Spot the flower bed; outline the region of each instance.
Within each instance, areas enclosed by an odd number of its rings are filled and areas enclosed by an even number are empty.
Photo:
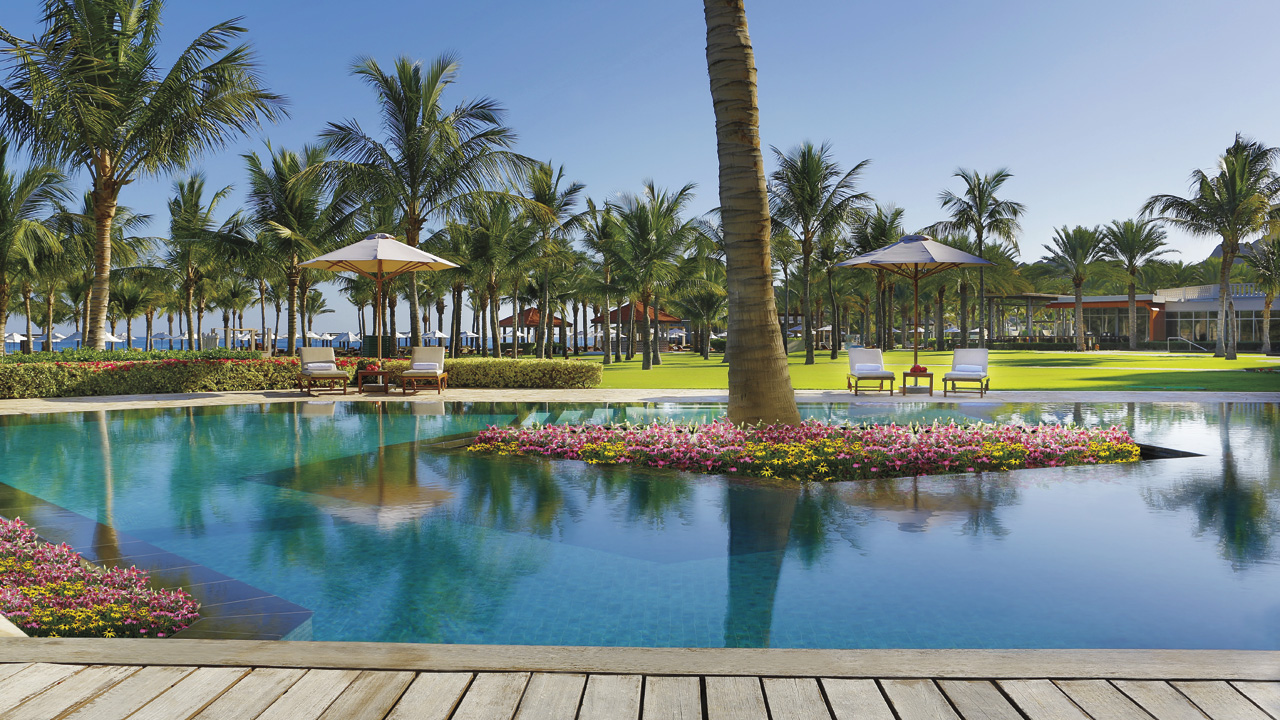
[[[1097,429],[1044,425],[1029,427],[993,424],[908,426],[894,424],[854,426],[807,421],[799,425],[738,426],[722,421],[704,425],[655,424],[640,426],[556,425],[525,428],[491,426],[480,433],[468,451],[581,460],[593,464],[630,464],[707,473],[730,473],[798,480],[833,481],[1090,464],[1131,462],[1139,459],[1139,448],[1122,428]]]
[[[135,567],[102,569],[89,565],[67,545],[55,545],[40,541],[30,527],[18,519],[10,520],[0,518],[0,613],[30,636],[53,637],[166,637],[190,625],[198,616],[198,604],[188,593],[178,590],[157,590],[148,587],[148,575]]]

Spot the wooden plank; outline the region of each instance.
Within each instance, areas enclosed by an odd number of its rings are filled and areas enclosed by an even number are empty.
[[[956,714],[941,691],[929,679],[890,679],[880,682],[900,720],[961,720]]]
[[[420,673],[400,699],[387,720],[447,720],[454,711],[473,678],[471,673],[429,673]]]
[[[821,683],[836,720],[894,720],[893,713],[875,681],[867,679],[842,679],[822,678]]]
[[[951,701],[955,708],[965,720],[1022,720],[1024,716],[1015,709],[995,685],[987,681],[940,680],[936,683]]]
[[[0,682],[15,674],[29,667],[30,663],[5,663],[0,665]]]
[[[702,707],[700,682],[698,677],[690,676],[647,676],[645,680],[645,687],[642,712],[642,720],[702,720]]]
[[[1215,720],[1271,720],[1267,715],[1228,683],[1221,681],[1184,681],[1170,683],[1196,705],[1205,714]]]
[[[357,670],[310,670],[264,711],[258,720],[315,720],[327,709],[342,692],[346,690],[361,673]]]
[[[63,720],[83,720],[125,718],[138,710],[193,672],[196,668],[175,666],[152,666],[144,667],[67,715]]]
[[[531,678],[525,691],[516,715],[516,720],[573,720],[577,715],[586,682],[586,675],[580,674],[548,673],[536,673]]]
[[[452,720],[511,720],[520,701],[530,676],[528,672],[518,673],[481,673],[477,675],[464,695]]]
[[[768,720],[768,714],[760,681],[757,677],[743,676],[709,676],[704,679],[707,710],[707,720]]]
[[[830,720],[831,716],[816,678],[764,678],[762,682],[769,709],[773,720]]]
[[[1005,680],[999,682],[1000,687],[1007,693],[1017,707],[1031,720],[1091,720],[1059,688],[1050,681],[1045,679],[1033,680]]]
[[[360,673],[347,689],[333,702],[321,717],[321,720],[382,720],[396,703],[414,678],[415,673],[406,671],[393,672],[389,671],[365,671]]]
[[[127,677],[137,672],[138,668],[134,666],[117,666],[106,665],[89,667],[32,697],[4,715],[5,720],[46,720],[60,715],[90,700]]]
[[[588,680],[577,720],[638,720],[640,713],[643,677],[639,675],[591,675]]]
[[[129,720],[184,720],[198,713],[249,672],[247,668],[205,668],[196,669],[143,707],[133,715],[129,716]]]
[[[1205,715],[1173,687],[1162,681],[1143,681],[1121,680],[1113,684],[1127,695],[1157,720],[1205,720]]]
[[[1233,686],[1274,718],[1280,720],[1280,683],[1272,682],[1233,682]]]
[[[14,674],[0,683],[0,713],[4,713],[23,703],[29,698],[62,681],[84,668],[79,665],[61,665],[42,663],[35,663]]]
[[[1081,709],[1095,718],[1104,718],[1108,720],[1151,720],[1151,716],[1143,710],[1125,695],[1105,680],[1063,680],[1056,683]]]
[[[306,674],[305,670],[288,668],[256,668],[197,715],[195,720],[246,720],[256,718]]]

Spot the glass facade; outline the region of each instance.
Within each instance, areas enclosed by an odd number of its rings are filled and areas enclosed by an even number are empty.
[[[1218,333],[1217,311],[1198,311],[1194,312],[1166,312],[1166,337],[1181,337],[1194,342],[1216,342]],[[1257,343],[1262,342],[1263,322],[1261,310],[1241,310],[1236,312],[1239,323],[1239,334],[1238,341],[1244,343]],[[1280,313],[1273,311],[1270,331],[1272,342],[1280,342]]]
[[[1128,307],[1112,308],[1091,308],[1086,305],[1083,309],[1085,331],[1088,336],[1098,341],[1115,341],[1130,336]],[[1057,332],[1058,336],[1067,337],[1074,336],[1074,308],[1069,308],[1063,311]],[[1149,339],[1149,309],[1139,306],[1137,310],[1138,328],[1138,341],[1145,341]]]

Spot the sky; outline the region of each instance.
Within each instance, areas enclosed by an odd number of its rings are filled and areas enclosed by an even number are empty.
[[[1023,261],[1036,261],[1055,227],[1099,224],[1135,216],[1144,199],[1156,193],[1186,194],[1191,170],[1210,167],[1238,132],[1280,145],[1280,97],[1273,89],[1274,51],[1258,30],[1280,24],[1280,3],[1252,0],[1212,3],[1187,0],[1048,3],[921,0],[873,3],[844,0],[747,0],[748,21],[759,74],[759,103],[767,172],[774,167],[770,145],[785,150],[805,140],[830,142],[842,167],[871,159],[859,185],[879,202],[904,208],[909,232],[943,218],[937,197],[943,189],[960,190],[956,168],[1012,171],[1003,196],[1027,205],[1019,242]],[[227,212],[242,202],[244,152],[311,144],[327,122],[354,119],[369,129],[377,128],[375,96],[348,72],[353,59],[367,54],[388,67],[400,54],[429,62],[444,51],[457,54],[462,66],[446,104],[487,95],[507,107],[506,123],[519,134],[518,152],[562,166],[597,202],[638,189],[648,177],[664,188],[696,183],[695,213],[717,206],[714,123],[705,62],[705,28],[701,4],[687,0],[628,2],[473,0],[461,4],[388,0],[359,4],[326,0],[173,0],[165,12],[163,64],[200,31],[240,15],[269,88],[288,97],[290,117],[200,161],[211,186],[236,185]],[[144,178],[124,190],[121,203],[156,217],[152,232],[163,233],[173,177]],[[0,9],[0,26],[28,38],[38,32],[38,0],[7,0]],[[328,291],[335,313],[317,319],[317,331],[355,331],[355,310]],[[1216,242],[1170,232],[1170,244],[1189,262],[1205,258]]]

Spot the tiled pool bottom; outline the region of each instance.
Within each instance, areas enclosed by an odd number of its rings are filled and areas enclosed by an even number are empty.
[[[468,432],[490,423],[710,418],[723,408],[703,405],[594,406],[309,403],[0,418],[3,483],[312,612],[313,639],[564,645],[805,647],[1280,648],[1280,570],[1275,563],[1276,502],[1280,486],[1277,405],[807,405],[808,415],[863,421],[957,419],[1125,424],[1143,442],[1199,452],[1205,456],[1112,466],[789,488],[767,487],[711,477],[439,452],[419,442]],[[34,516],[18,505],[0,512]]]

